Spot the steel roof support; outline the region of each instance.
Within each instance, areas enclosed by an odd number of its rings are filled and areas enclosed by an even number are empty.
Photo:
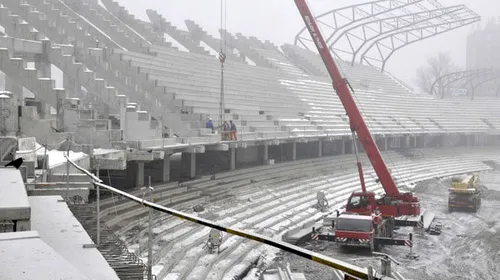
[[[425,0],[378,0],[365,3],[362,3],[351,5],[326,12],[315,17],[316,21],[330,30],[323,30],[323,33],[327,34],[327,43],[339,33],[342,29],[354,24],[361,25],[363,20],[371,19],[406,7],[414,5]],[[303,27],[295,37],[295,45],[301,45],[306,49],[310,50],[306,43],[312,42],[305,26]]]
[[[388,59],[394,54],[394,52],[410,44],[453,30],[478,21],[480,20],[480,16],[474,15],[468,18],[462,18],[458,20],[449,21],[445,23],[437,24],[433,24],[429,26],[410,28],[388,34],[385,34],[371,43],[361,55],[360,62],[365,62],[373,66],[378,66],[373,64],[369,61],[372,60],[380,62],[379,66],[383,72]],[[367,53],[375,47],[379,56],[379,58],[368,57]],[[410,36],[413,31],[418,31],[416,36]],[[383,52],[382,47],[389,51],[388,55]],[[388,45],[383,42],[385,40],[389,41]]]
[[[321,26],[322,31],[327,37],[327,44],[334,55],[340,58],[342,55],[353,63],[358,60],[363,63],[378,67],[383,71],[388,60],[394,52],[408,45],[481,20],[479,16],[462,4],[448,7],[443,6],[436,0],[379,0],[366,3],[355,4],[332,10],[316,16],[316,20]],[[308,50],[315,51],[314,44],[304,26],[295,37],[295,45],[301,46]],[[376,57],[369,56],[372,51]]]
[[[434,94],[436,86],[439,86],[438,93],[442,100],[444,97],[444,89],[449,86],[457,82],[462,82],[461,86],[470,85],[473,91],[478,87],[483,84],[489,81],[495,80],[500,78],[500,69],[485,68],[481,69],[460,71],[450,73],[443,75],[435,80],[431,86],[431,94]],[[475,79],[480,79],[480,81],[475,85],[471,82]]]
[[[430,22],[436,19],[442,19],[443,16],[449,15],[461,10],[466,6],[460,5],[424,11],[412,14],[395,16],[387,18],[373,20],[359,26],[350,27],[342,33],[351,43],[351,36],[363,43],[357,46],[350,44],[351,50],[346,52],[353,56],[351,63],[354,64],[358,53],[362,50],[365,45],[374,39],[384,34],[386,34],[422,23]],[[344,37],[338,37],[338,38],[330,42],[329,46],[332,51],[344,51],[335,47],[338,41]],[[357,35],[354,31],[361,28],[362,37]],[[376,25],[376,28],[371,27],[370,25]],[[418,34],[412,34],[416,36]]]

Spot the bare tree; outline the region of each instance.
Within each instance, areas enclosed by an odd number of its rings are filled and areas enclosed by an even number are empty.
[[[432,85],[438,78],[451,72],[456,71],[457,68],[452,61],[450,54],[445,52],[440,52],[435,55],[427,58],[427,63],[419,68],[417,71],[417,75],[416,82],[420,89],[424,92],[431,94],[432,89]],[[441,87],[441,83],[439,81],[436,87]]]

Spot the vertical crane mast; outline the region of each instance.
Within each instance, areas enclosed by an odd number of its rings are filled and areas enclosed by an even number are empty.
[[[341,75],[338,69],[327,45],[307,4],[306,0],[295,0],[296,5],[315,44],[320,54],[332,80],[333,87],[345,109],[349,118],[351,131],[355,131],[369,159],[387,195],[397,198],[400,194],[396,185],[368,128],[349,90],[346,80]]]

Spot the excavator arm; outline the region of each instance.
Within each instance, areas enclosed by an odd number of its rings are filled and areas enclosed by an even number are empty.
[[[410,214],[415,215],[419,215],[420,209],[418,202],[418,198],[409,193],[401,194],[398,189],[367,126],[360,111],[357,106],[349,89],[347,80],[342,77],[336,65],[331,53],[307,4],[306,0],[295,0],[296,5],[314,42],[332,80],[333,87],[345,109],[349,118],[351,131],[356,133],[377,175],[382,185],[389,200],[400,200],[407,203],[402,206],[390,206],[386,203],[387,210],[381,209],[383,213],[390,213],[391,216],[397,216]],[[362,187],[362,195],[367,194],[364,184],[361,165],[358,158],[358,166]],[[370,193],[371,197],[375,194]]]

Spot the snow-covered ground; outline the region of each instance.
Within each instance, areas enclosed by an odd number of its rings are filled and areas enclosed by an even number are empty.
[[[234,198],[217,200],[206,207],[205,214],[212,214],[211,220],[223,225],[259,233],[279,239],[289,229],[321,217],[322,213],[313,208],[316,201],[316,191],[327,191],[327,198],[333,208],[340,207],[354,189],[359,188],[355,169],[346,170],[345,166],[336,171],[330,170],[329,175],[316,175],[314,169],[316,165],[300,165],[293,176],[280,173],[280,177],[258,184],[247,184],[246,187],[224,192],[233,194]],[[220,254],[209,254],[203,247],[207,241],[209,229],[192,223],[170,218],[165,219],[157,220],[155,229],[154,268],[159,279],[229,279],[244,272],[248,266],[260,257],[267,256],[268,262],[279,252],[267,246],[235,236],[225,235]],[[450,175],[451,170],[485,169],[485,165],[478,161],[463,158],[458,163],[449,157],[442,159],[430,159],[414,161],[402,158],[398,159],[396,177],[407,184],[415,181]],[[123,234],[130,248],[141,254],[144,260],[147,255],[145,251],[146,237],[145,225],[142,221],[143,225]],[[373,174],[366,172],[366,182],[368,190],[381,191],[380,185],[375,184]],[[232,188],[223,184],[219,188]],[[438,166],[447,166],[441,171]],[[297,176],[301,174],[313,176]],[[256,275],[253,270],[251,275]]]
[[[481,173],[481,179],[486,188],[484,193],[480,210],[476,213],[457,212],[449,213],[447,209],[447,190],[450,183],[449,178],[419,184],[415,190],[421,201],[422,207],[429,209],[436,213],[436,217],[443,225],[443,232],[439,236],[414,234],[414,252],[419,255],[419,259],[415,260],[404,258],[409,251],[407,247],[384,247],[383,252],[390,255],[400,262],[399,266],[393,264],[393,271],[400,272],[406,279],[475,279],[492,280],[497,279],[500,271],[500,265],[498,261],[500,257],[500,222],[500,171],[489,171]],[[282,262],[290,262],[292,269],[305,273],[307,279],[332,279],[331,268],[285,253]],[[320,253],[365,267],[369,265],[380,271],[380,260],[359,260],[359,258],[370,258],[369,254],[361,256],[347,253],[331,244],[325,243]],[[306,243],[302,246],[312,246]]]

